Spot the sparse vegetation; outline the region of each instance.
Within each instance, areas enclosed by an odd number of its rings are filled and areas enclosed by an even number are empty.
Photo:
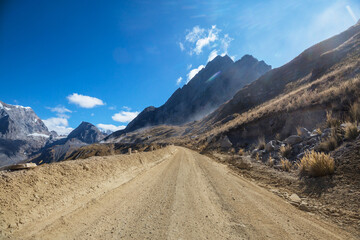
[[[322,134],[322,130],[319,128],[316,129],[317,134],[321,135]]]
[[[272,159],[271,153],[268,159],[268,165],[271,167],[273,167],[275,163],[275,159],[273,157]]]
[[[357,127],[357,124],[348,122],[347,124],[346,122],[345,133],[345,137],[346,139],[350,140],[357,139],[355,138],[359,135],[359,131]]]
[[[300,161],[299,166],[300,173],[303,175],[307,175],[313,177],[318,177],[323,176],[330,175],[334,173],[335,163],[333,158],[328,154],[312,151],[310,152],[306,152],[304,156]]]
[[[257,148],[260,150],[266,149],[265,148],[266,142],[265,141],[265,137],[263,136],[261,137],[259,137],[258,140],[258,144]]]
[[[355,102],[350,106],[350,110],[349,111],[351,119],[354,123],[358,123],[360,120],[360,104],[357,100],[357,102]]]
[[[275,135],[275,139],[279,141],[281,140],[281,136],[280,133],[278,133]]]
[[[332,128],[331,131],[331,135],[320,143],[318,147],[317,146],[318,151],[323,152],[327,152],[335,150],[338,146],[340,141],[341,141],[341,135],[339,132],[339,128]]]
[[[260,157],[259,153],[256,153],[256,160],[259,161],[261,160]]]
[[[292,149],[290,145],[282,145],[280,148],[280,152],[281,156],[285,158],[289,158],[291,154]]]
[[[242,148],[240,148],[238,152],[238,153],[240,156],[244,156],[245,154],[245,150]]]
[[[292,165],[290,161],[288,159],[282,158],[280,161],[282,170],[285,171],[289,172],[291,169]]]
[[[341,125],[341,121],[338,119],[333,117],[332,111],[327,111],[326,114],[326,123],[327,127],[332,128],[336,128],[340,126]]]

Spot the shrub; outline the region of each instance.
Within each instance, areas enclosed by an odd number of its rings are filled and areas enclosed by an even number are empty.
[[[265,141],[265,137],[263,136],[264,137],[259,137],[258,140],[258,144],[257,148],[260,150],[261,150],[265,149],[265,145],[266,145]]]
[[[280,160],[282,170],[289,172],[290,171],[292,166],[291,162],[287,159],[283,158],[282,160],[281,158],[281,162]]]
[[[299,127],[296,127],[297,135],[300,136],[302,135],[301,127],[297,126]]]
[[[351,140],[355,139],[359,134],[359,131],[356,124],[352,123],[346,123],[345,132],[345,138]]]
[[[275,159],[271,157],[273,156],[270,155],[268,159],[268,165],[271,167],[273,167],[275,163]]]
[[[256,153],[256,160],[259,161],[260,161],[260,157],[259,153]]]
[[[326,123],[327,127],[336,128],[340,126],[341,125],[341,121],[333,117],[332,118],[332,113],[331,111],[327,111],[326,114]]]
[[[244,156],[245,154],[245,150],[242,148],[240,148],[238,152],[238,153],[240,156]]]
[[[334,173],[335,164],[334,160],[329,154],[321,153],[320,153],[313,151],[309,152],[308,150],[300,161],[299,166],[298,166],[301,174],[306,175],[313,177],[316,177],[330,175]]]
[[[317,134],[321,135],[322,134],[322,130],[319,128],[316,129]]]
[[[281,136],[280,133],[278,133],[275,135],[275,139],[279,141],[281,140]]]
[[[290,145],[285,145],[287,146],[282,145],[279,150],[282,157],[287,158],[289,158],[291,154],[292,149]]]
[[[334,150],[338,147],[339,143],[340,142],[342,138],[340,129],[337,127],[331,129],[331,133],[330,137],[327,138],[321,142],[317,148],[318,151],[323,152],[328,152]]]
[[[357,122],[356,123],[360,121],[360,103],[358,102],[353,103],[350,107],[350,111],[349,109],[350,116],[353,122]]]

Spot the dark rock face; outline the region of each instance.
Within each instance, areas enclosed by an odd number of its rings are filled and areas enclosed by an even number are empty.
[[[114,134],[116,136],[125,132],[130,132],[135,130],[141,128],[163,124],[174,125],[180,125],[192,121],[201,119],[205,116],[213,111],[222,104],[232,98],[235,93],[244,86],[252,82],[272,68],[264,62],[260,61],[249,55],[245,55],[242,59],[234,63],[228,56],[218,56],[206,65],[189,83],[175,91],[165,104],[158,108],[152,106],[145,109],[131,122],[128,124],[127,128]]]
[[[103,139],[105,136],[97,127],[90,123],[86,122],[82,122],[81,124],[68,135],[67,139],[70,139],[75,138],[85,143],[90,144],[97,142]]]
[[[12,164],[25,160],[27,156],[43,147],[52,135],[48,130],[46,126],[30,107],[26,107],[15,105],[11,105],[0,101],[0,166]]]

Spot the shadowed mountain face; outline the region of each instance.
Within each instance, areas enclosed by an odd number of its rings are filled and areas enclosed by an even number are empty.
[[[70,139],[75,138],[85,143],[90,144],[97,142],[103,139],[105,136],[97,127],[90,123],[86,122],[82,122],[79,126],[68,135],[67,139]]]
[[[46,126],[30,107],[26,107],[15,105],[11,105],[0,101],[0,166],[13,164],[26,159],[28,155],[38,150],[44,146],[47,141],[52,135],[48,130]]]
[[[210,113],[222,104],[232,98],[235,93],[245,85],[250,83],[271,69],[271,67],[264,62],[260,61],[249,55],[245,55],[242,59],[234,63],[228,56],[218,56],[210,62],[187,84],[175,91],[165,104],[158,108],[152,106],[145,109],[132,121],[128,125],[126,129],[110,135],[112,137],[117,136],[125,132],[130,132],[141,128],[163,124],[172,125],[180,125],[191,121],[198,120]]]

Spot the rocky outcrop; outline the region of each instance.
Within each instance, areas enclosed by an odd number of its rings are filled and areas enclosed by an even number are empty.
[[[48,130],[46,126],[30,107],[25,107],[17,105],[11,105],[0,101],[0,166],[15,164],[26,159],[31,154],[41,149],[52,135]]]

